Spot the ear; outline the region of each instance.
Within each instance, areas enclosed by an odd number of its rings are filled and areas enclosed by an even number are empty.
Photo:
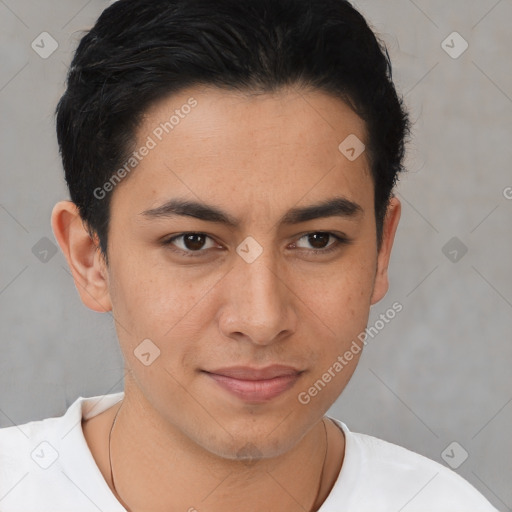
[[[53,233],[66,259],[82,301],[89,309],[99,312],[106,312],[112,309],[109,292],[107,268],[103,257],[100,252],[97,240],[92,239],[81,218],[77,206],[72,201],[60,201],[53,208],[51,222]]]
[[[393,244],[396,231],[399,222],[401,211],[401,203],[396,197],[392,197],[389,201],[383,225],[382,240],[378,255],[376,273],[371,300],[371,305],[381,300],[387,292],[389,287],[388,274],[388,268],[391,251]]]

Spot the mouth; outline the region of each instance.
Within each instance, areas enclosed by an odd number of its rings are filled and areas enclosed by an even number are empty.
[[[223,389],[243,400],[247,402],[258,403],[267,402],[280,395],[293,387],[303,372],[292,367],[281,365],[273,365],[264,368],[258,369],[240,366],[235,367],[223,368],[210,371],[203,371],[207,376],[213,380]]]

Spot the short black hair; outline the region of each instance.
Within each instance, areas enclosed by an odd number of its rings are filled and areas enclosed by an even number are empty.
[[[110,194],[99,199],[94,191],[103,186],[130,156],[134,149],[136,132],[145,111],[157,101],[193,85],[206,85],[252,94],[278,91],[287,85],[322,91],[346,102],[364,121],[367,134],[366,147],[374,188],[377,241],[380,246],[384,216],[399,173],[403,168],[406,139],[410,132],[410,122],[407,112],[393,85],[391,63],[385,44],[379,40],[362,15],[347,0],[117,0],[102,13],[93,27],[80,40],[67,75],[67,88],[56,108],[57,138],[71,200],[76,204],[90,235],[97,235],[100,249],[107,262]]]

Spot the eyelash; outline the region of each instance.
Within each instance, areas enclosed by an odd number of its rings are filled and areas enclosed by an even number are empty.
[[[297,240],[299,240],[313,234],[327,234],[331,236],[335,239],[335,243],[333,243],[325,249],[310,250],[304,249],[308,254],[321,255],[329,254],[340,249],[343,245],[347,245],[352,242],[349,238],[337,235],[335,233],[323,231],[313,231],[303,235]],[[174,252],[189,257],[201,257],[208,250],[186,251],[172,247],[172,242],[187,235],[202,235],[212,239],[209,235],[201,232],[188,232],[175,235],[163,241],[162,244]]]

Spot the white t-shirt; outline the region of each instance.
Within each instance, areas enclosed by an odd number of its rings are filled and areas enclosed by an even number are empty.
[[[83,435],[81,421],[95,416],[121,400],[125,393],[121,393],[86,398],[80,397],[71,405],[63,416],[36,421],[0,429],[0,511],[7,512],[126,512],[111,491],[98,468]],[[371,436],[351,432],[343,422],[332,419],[344,432],[346,441],[344,462],[336,482],[319,512],[497,512],[495,508],[472,486],[455,472],[440,464],[406,449]]]

